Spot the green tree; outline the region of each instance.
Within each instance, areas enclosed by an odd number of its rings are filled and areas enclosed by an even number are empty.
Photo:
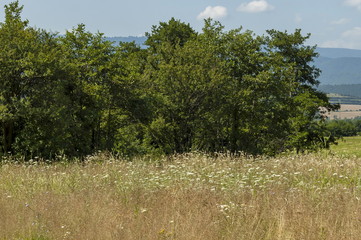
[[[73,155],[77,153],[78,155],[90,154],[94,151],[109,147],[108,134],[107,130],[103,129],[102,122],[108,120],[104,118],[105,110],[109,109],[110,101],[110,84],[115,73],[113,69],[115,50],[111,42],[105,40],[102,33],[93,34],[85,30],[85,25],[81,24],[76,28],[67,32],[65,36],[60,39],[65,59],[64,66],[68,74],[67,78],[63,81],[65,99],[67,99],[66,108],[67,113],[64,115],[69,116],[66,131],[69,135],[72,148],[67,150]]]
[[[2,126],[1,131],[2,138],[1,145],[4,153],[17,151],[19,153],[26,154],[40,148],[40,145],[46,145],[39,139],[40,135],[45,135],[44,129],[48,133],[52,126],[47,124],[46,115],[47,107],[53,92],[56,87],[56,76],[60,76],[59,69],[59,50],[54,36],[42,30],[36,29],[28,26],[28,22],[21,19],[21,14],[22,8],[17,1],[5,6],[5,22],[0,23],[0,43],[2,47],[0,54],[0,91],[2,108],[1,121]]]
[[[115,152],[124,156],[130,156],[147,153],[149,150],[147,144],[144,143],[146,129],[153,117],[153,113],[155,104],[151,104],[152,100],[149,91],[148,85],[144,79],[144,71],[147,64],[147,59],[148,55],[147,50],[141,48],[134,43],[122,43],[116,48],[116,52],[111,69],[115,72],[109,86],[110,93],[109,96],[109,106],[105,114],[107,119],[105,123],[107,131],[108,147]]]
[[[300,28],[291,34],[274,30],[266,31],[269,35],[267,41],[268,51],[275,55],[279,55],[283,58],[283,62],[289,64],[293,67],[295,79],[292,83],[294,86],[293,91],[289,92],[290,98],[288,112],[289,114],[287,118],[289,122],[288,137],[288,143],[290,148],[295,147],[297,152],[309,149],[318,149],[318,142],[322,142],[326,141],[323,137],[323,127],[320,127],[318,135],[316,132],[314,121],[321,121],[317,126],[324,126],[323,122],[325,118],[322,113],[322,109],[328,111],[337,109],[340,106],[331,104],[326,95],[316,89],[319,83],[317,79],[322,71],[313,65],[314,60],[318,55],[316,51],[316,47],[305,46],[305,42],[311,35],[302,36]]]
[[[143,49],[133,43],[120,43],[119,47],[106,40],[102,33],[90,34],[82,23],[64,36],[56,36],[43,30],[29,27],[28,22],[21,19],[22,8],[17,1],[5,6],[5,21],[0,24],[0,93],[1,153],[10,152],[30,156],[52,157],[60,153],[80,157],[102,150],[111,151],[127,156],[149,153],[171,154],[199,150],[210,152],[223,151],[273,155],[283,151],[295,149],[299,152],[328,146],[335,134],[324,124],[324,111],[334,110],[338,107],[329,103],[327,96],[316,89],[320,70],[311,64],[317,55],[315,47],[304,46],[310,35],[302,36],[300,29],[291,34],[270,29],[265,36],[258,36],[241,28],[225,31],[221,23],[207,19],[202,32],[196,33],[189,25],[173,18],[152,28],[150,33],[146,33],[148,48]]]
[[[150,50],[154,52],[158,52],[161,50],[161,46],[165,44],[169,45],[173,47],[180,46],[182,47],[188,41],[196,36],[196,32],[192,29],[190,25],[182,22],[173,18],[172,18],[167,22],[159,22],[159,26],[153,25],[150,33],[146,32],[147,41],[146,39],[145,45],[149,46]]]
[[[162,22],[160,28],[154,27],[153,35],[149,35],[150,39],[163,39],[149,49],[150,55],[148,59],[149,64],[146,70],[145,75],[150,86],[149,88],[155,102],[156,106],[154,121],[149,125],[147,136],[147,142],[157,149],[161,149],[161,152],[169,153],[178,152],[186,152],[204,147],[204,142],[199,139],[204,136],[204,125],[208,124],[206,116],[208,114],[214,100],[215,95],[218,90],[218,82],[223,78],[222,73],[222,63],[214,56],[209,44],[197,37],[187,24],[176,22],[172,19],[168,24]],[[168,34],[167,37],[163,37],[164,32]],[[179,39],[174,42],[173,39]]]

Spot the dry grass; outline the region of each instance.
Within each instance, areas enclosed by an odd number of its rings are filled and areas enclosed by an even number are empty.
[[[210,157],[199,154],[188,154],[167,159],[126,162],[102,155],[89,158],[85,163],[59,163],[50,165],[39,163],[23,164],[4,161],[0,169],[0,239],[188,239],[319,239],[361,239],[361,159],[321,155],[289,156],[267,159],[230,158],[226,156]]]

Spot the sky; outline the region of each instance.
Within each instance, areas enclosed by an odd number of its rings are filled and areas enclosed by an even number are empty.
[[[143,36],[146,32],[150,32],[152,25],[156,25],[160,22],[165,22],[173,17],[191,25],[196,31],[200,32],[204,23],[204,18],[212,18],[221,22],[227,30],[241,27],[245,30],[251,30],[259,35],[263,35],[267,29],[273,29],[292,32],[296,29],[300,28],[304,34],[311,33],[311,37],[307,44],[322,47],[342,48],[361,49],[361,0],[181,0],[69,0],[19,0],[20,4],[24,5],[22,17],[29,20],[31,26],[54,32],[64,33],[82,23],[86,25],[87,30],[94,33],[99,31],[110,37]],[[0,0],[1,7],[11,2],[11,0]],[[4,10],[0,10],[0,22],[4,21]]]

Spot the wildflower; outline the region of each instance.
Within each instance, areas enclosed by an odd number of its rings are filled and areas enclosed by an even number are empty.
[[[109,174],[107,174],[102,177],[104,179],[109,177]]]
[[[229,209],[229,205],[223,204],[225,205],[219,205],[219,206],[222,212],[223,211],[227,211]]]

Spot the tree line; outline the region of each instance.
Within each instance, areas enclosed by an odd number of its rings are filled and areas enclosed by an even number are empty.
[[[357,136],[361,134],[361,117],[357,117],[353,119],[338,119],[326,121],[326,127],[332,136],[339,138],[351,136]]]
[[[161,22],[147,33],[146,48],[142,48],[134,43],[122,42],[116,46],[100,33],[90,33],[82,23],[62,36],[43,30],[31,27],[28,21],[21,18],[22,6],[16,1],[5,6],[5,19],[0,25],[0,153],[5,154],[16,154],[27,157],[38,156],[51,159],[58,154],[80,157],[100,151],[109,151],[126,156],[145,154],[169,154],[193,151],[224,152],[271,155],[290,150],[303,151],[327,146],[330,139],[320,107],[326,112],[337,107],[329,103],[327,96],[316,89],[320,72],[312,63],[316,56],[315,47],[306,46],[305,42],[311,35],[303,36],[298,28],[292,33],[270,30],[260,37],[249,30],[244,31],[240,28],[226,31],[220,23],[211,19],[205,20],[203,30],[197,33],[190,25],[173,18],[166,22]]]

